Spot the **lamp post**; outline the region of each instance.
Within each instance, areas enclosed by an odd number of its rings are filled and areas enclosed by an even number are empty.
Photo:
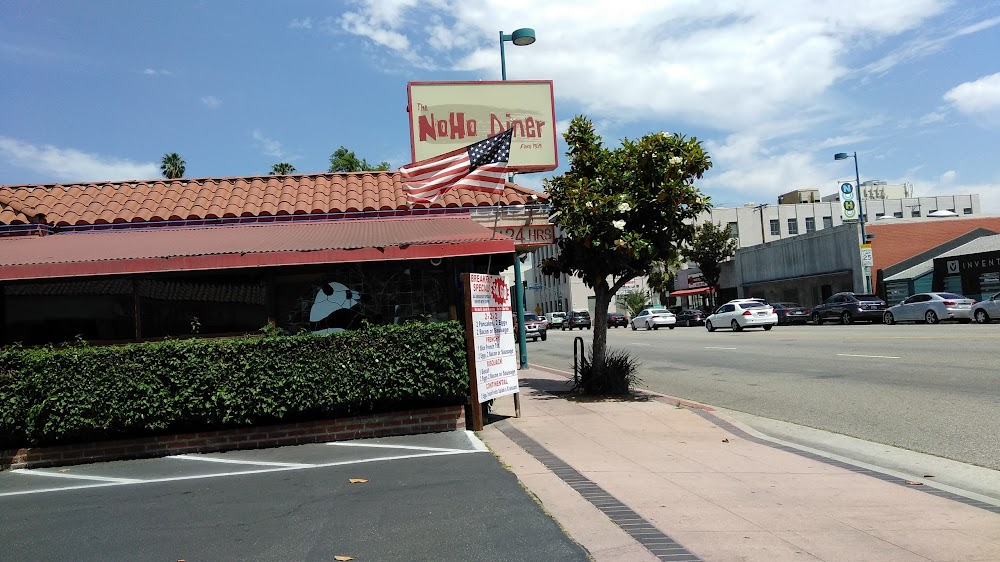
[[[861,230],[862,244],[868,244],[868,238],[865,227],[865,218],[863,201],[864,197],[861,188],[858,164],[857,154],[855,151],[853,154],[841,153],[835,153],[834,158],[838,161],[853,157],[855,166],[857,195],[858,199],[858,210]],[[864,276],[866,292],[871,292],[870,276],[865,272]]]
[[[524,290],[522,282],[521,263],[518,255],[515,250],[514,257],[515,283],[515,293],[518,333],[518,340],[520,348],[520,364],[522,369],[528,369],[527,343],[524,324]],[[506,70],[504,44],[507,40],[518,46],[526,46],[535,42],[535,31],[530,28],[519,28],[507,36],[503,31],[499,31],[502,80],[506,82]]]

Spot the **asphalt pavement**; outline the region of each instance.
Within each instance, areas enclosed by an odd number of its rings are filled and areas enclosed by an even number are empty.
[[[478,439],[464,432],[445,433],[201,455],[103,463],[46,469],[0,472],[0,507],[6,515],[0,530],[0,560],[333,560],[335,556],[349,556],[356,560],[534,560],[587,561],[587,552],[568,537]]]

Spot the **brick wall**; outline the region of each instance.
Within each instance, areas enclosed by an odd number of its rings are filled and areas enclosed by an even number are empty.
[[[253,449],[364,438],[451,431],[465,428],[464,406],[446,407],[388,413],[366,416],[256,427],[89,443],[61,446],[25,448],[11,451],[0,451],[0,467],[13,469],[36,468],[192,453],[203,453],[242,449]]]

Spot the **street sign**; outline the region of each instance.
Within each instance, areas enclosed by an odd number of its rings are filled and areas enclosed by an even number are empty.
[[[866,267],[872,267],[874,264],[872,247],[871,244],[861,244],[861,257],[862,265]]]
[[[842,215],[842,221],[854,221],[858,219],[858,203],[854,185],[849,182],[843,182],[840,187],[840,196]]]

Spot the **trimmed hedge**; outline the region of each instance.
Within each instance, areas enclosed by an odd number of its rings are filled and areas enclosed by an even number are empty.
[[[469,390],[463,330],[457,322],[379,326],[327,335],[255,336],[225,340],[171,340],[111,347],[25,348],[14,346],[0,348],[0,449],[206,430],[337,417],[405,409],[464,404]]]

